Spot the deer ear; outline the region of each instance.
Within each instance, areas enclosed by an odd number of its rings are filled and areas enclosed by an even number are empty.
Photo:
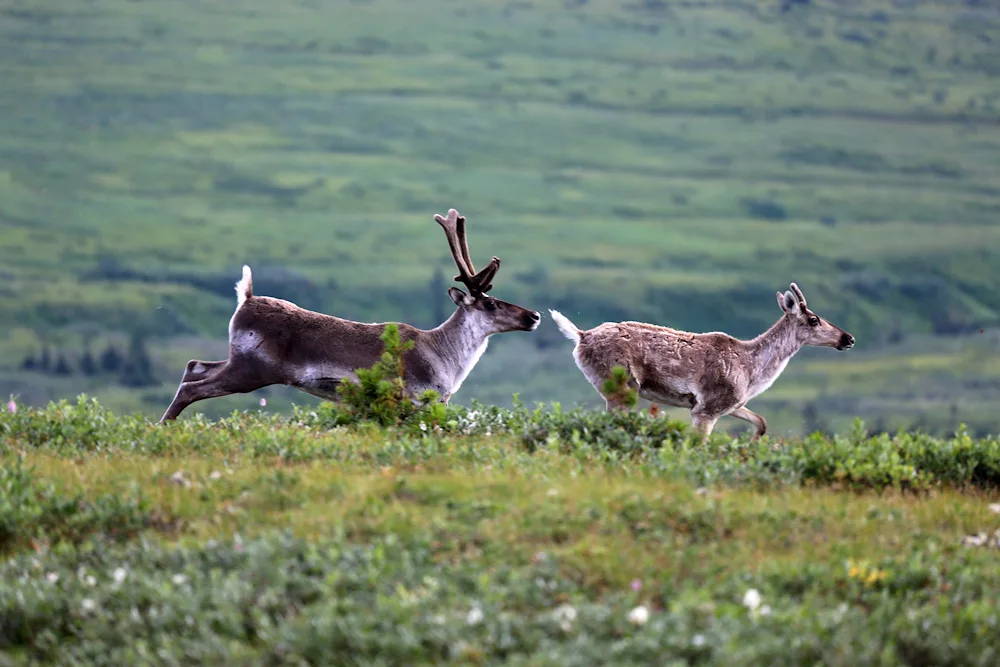
[[[474,298],[470,296],[460,289],[451,286],[448,291],[449,296],[457,306],[467,306],[471,305],[475,302]]]
[[[784,312],[789,312],[796,308],[797,302],[794,295],[789,291],[782,293],[777,291],[777,298],[779,305]]]

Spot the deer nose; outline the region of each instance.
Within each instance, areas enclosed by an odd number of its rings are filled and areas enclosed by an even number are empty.
[[[530,311],[529,314],[529,319],[530,319],[534,322],[539,322],[541,318],[541,314],[535,311]]]
[[[851,334],[844,332],[841,337],[840,344],[840,349],[849,349],[854,346],[855,342],[855,338]]]

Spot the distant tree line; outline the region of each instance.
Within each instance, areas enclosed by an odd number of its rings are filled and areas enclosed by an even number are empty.
[[[128,346],[123,350],[113,342],[109,342],[102,352],[95,356],[88,341],[84,342],[82,349],[77,354],[67,354],[66,349],[59,349],[53,352],[48,345],[43,345],[41,352],[31,352],[22,359],[20,368],[25,371],[64,377],[78,375],[93,377],[115,378],[120,385],[131,387],[144,387],[160,384],[156,378],[144,335],[136,331],[130,337]]]

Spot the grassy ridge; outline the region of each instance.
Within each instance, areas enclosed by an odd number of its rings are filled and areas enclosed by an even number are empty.
[[[992,503],[1000,484],[1000,441],[959,434],[945,440],[910,434],[869,438],[862,429],[831,439],[747,444],[716,435],[706,448],[695,448],[682,425],[645,414],[452,408],[438,427],[418,421],[387,430],[365,423],[329,428],[340,417],[327,406],[284,417],[239,414],[212,424],[195,418],[158,428],[142,418],[118,416],[87,400],[0,415],[0,461],[5,489],[0,547],[7,555],[0,590],[0,653],[58,663],[82,660],[101,665],[157,658],[191,663],[298,664],[302,661],[347,664],[421,664],[433,661],[527,664],[641,663],[668,658],[695,664],[803,664],[991,664],[996,655],[997,550],[990,542],[1000,520]]]
[[[102,0],[81,6],[0,1],[0,74],[9,93],[0,104],[0,322],[0,393],[17,392],[38,405],[87,390],[127,410],[161,411],[184,360],[217,351],[233,308],[232,286],[244,261],[253,265],[259,291],[351,318],[432,324],[444,290],[430,291],[434,268],[451,272],[443,241],[430,216],[453,205],[469,215],[474,256],[504,258],[496,295],[541,309],[555,306],[589,326],[610,318],[644,319],[696,330],[752,335],[773,321],[773,292],[796,279],[819,311],[850,330],[882,371],[851,380],[856,370],[817,364],[788,386],[776,423],[784,432],[801,430],[802,395],[826,381],[841,388],[822,397],[838,426],[863,408],[902,426],[917,419],[908,405],[941,404],[935,371],[913,373],[923,356],[997,321],[998,173],[995,13],[936,1],[915,7],[813,2],[782,12],[779,2],[686,6],[620,1],[506,3],[378,0],[365,3],[120,3]],[[159,388],[125,392],[108,380],[63,379],[16,371],[19,360],[43,339],[74,356],[85,336],[116,337],[137,328],[150,332]],[[473,374],[459,400],[506,401],[514,390],[530,400],[589,402],[594,398],[559,345],[536,349],[519,341],[491,347],[494,367]],[[996,430],[996,418],[981,406],[997,400],[996,372],[984,370],[973,382],[950,382],[946,392],[975,426]],[[528,353],[547,369],[547,378],[511,372]],[[927,417],[942,431],[957,426],[944,405]],[[220,412],[251,404],[233,399]],[[896,347],[899,336],[921,345]]]

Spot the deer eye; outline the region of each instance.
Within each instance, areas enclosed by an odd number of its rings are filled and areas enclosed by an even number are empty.
[[[492,311],[496,309],[496,303],[493,299],[489,299],[484,302],[484,308],[489,311]]]
[[[820,321],[819,317],[814,316],[810,316],[808,320],[808,322],[809,326],[813,326],[814,327],[819,325]]]

